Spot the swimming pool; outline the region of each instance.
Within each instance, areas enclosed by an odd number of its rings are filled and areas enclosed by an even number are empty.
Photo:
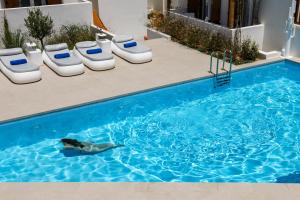
[[[205,79],[102,102],[7,123],[0,124],[0,182],[71,182],[123,182],[128,181],[145,182],[275,182],[280,177],[286,177],[290,174],[300,170],[300,66],[292,62],[284,61],[234,73],[231,86],[214,89],[212,79]],[[63,137],[75,138],[79,140],[100,143],[111,142],[125,145],[125,147],[115,149],[95,155],[75,156],[66,157],[61,151],[62,147],[59,141]],[[281,179],[286,183],[290,179]]]

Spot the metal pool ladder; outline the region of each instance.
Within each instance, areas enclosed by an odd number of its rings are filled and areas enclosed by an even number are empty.
[[[219,53],[214,52],[211,54],[210,63],[210,68],[209,73],[212,73],[214,76],[214,86],[215,88],[223,86],[229,84],[231,80],[232,64],[232,60],[233,56],[232,55],[232,51],[228,50],[225,50],[223,54],[223,61],[221,70],[224,72],[219,72],[219,70],[220,58]],[[213,70],[213,59],[215,56],[217,60],[216,65],[216,69],[215,73],[211,70]],[[225,69],[225,66],[226,62],[229,62],[229,69]]]

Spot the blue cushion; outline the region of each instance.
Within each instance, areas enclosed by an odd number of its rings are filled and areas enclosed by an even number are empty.
[[[56,59],[62,59],[70,57],[70,54],[68,53],[61,53],[59,54],[55,54],[54,57]]]
[[[10,61],[10,64],[13,65],[17,65],[26,64],[27,62],[27,60],[25,59],[17,59],[19,60],[14,60]]]
[[[88,54],[95,54],[102,53],[102,49],[100,48],[96,48],[94,49],[90,49],[85,52]]]
[[[124,44],[124,48],[128,48],[132,47],[137,46],[137,42],[129,42]]]

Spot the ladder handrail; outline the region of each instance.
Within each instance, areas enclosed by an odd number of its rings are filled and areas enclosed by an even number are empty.
[[[213,58],[215,57],[217,60],[217,64],[216,71],[215,75],[218,75],[219,61],[219,53],[217,52],[212,52],[210,58],[210,68],[209,73],[215,74],[212,72]]]
[[[224,78],[220,79],[219,78],[219,69],[220,59],[219,52],[213,52],[211,53],[210,62],[210,68],[209,72],[213,74],[214,76],[214,81],[215,87],[217,87],[216,85],[218,85],[220,81],[221,82],[223,86],[225,82],[226,85],[226,82],[229,83],[231,78],[232,66],[233,57],[232,52],[231,50],[225,50],[223,54],[223,63],[222,70],[223,70],[227,71],[226,72],[225,76],[226,74],[225,80]],[[216,57],[217,59],[216,67],[216,71],[215,75],[212,71],[213,65],[213,57]],[[225,63],[228,61],[228,57],[230,64],[229,71],[225,70]],[[220,76],[223,76],[223,74],[222,72]],[[229,56],[228,55],[229,53]]]
[[[219,54],[217,54],[217,60],[216,73],[215,72],[216,76],[217,77],[219,73]]]
[[[231,53],[230,56],[231,54],[230,59],[230,66],[229,73],[231,77],[232,68],[233,56],[231,51],[229,52]]]
[[[209,73],[214,73],[212,72],[213,58],[216,54],[216,52],[212,52],[210,56],[210,68]]]
[[[229,59],[230,57],[229,63],[230,61],[230,68],[229,73],[231,73],[232,65],[233,58],[232,51],[230,50],[225,50],[223,54],[223,65],[222,70],[225,70],[225,64],[227,60],[227,54],[228,52],[230,56]]]

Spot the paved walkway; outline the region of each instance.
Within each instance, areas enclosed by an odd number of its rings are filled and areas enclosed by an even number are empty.
[[[131,64],[117,57],[116,56],[117,64],[115,69],[101,72],[97,72],[86,69],[86,73],[80,76],[68,77],[61,77],[57,75],[47,67],[43,65],[42,70],[43,80],[34,84],[20,85],[16,85],[12,83],[0,72],[0,111],[1,109],[0,121],[33,114],[61,108],[112,97],[173,83],[196,78],[200,76],[208,75],[207,68],[209,61],[209,57],[196,51],[184,47],[179,44],[160,39],[156,40],[147,41],[147,45],[152,47],[154,54],[153,61],[149,63],[138,65]]]
[[[3,200],[300,200],[300,185],[259,184],[199,184],[177,183],[29,183],[25,184],[10,183],[6,184],[0,184],[0,199]]]
[[[197,51],[164,39],[148,40],[146,44],[153,49],[154,56],[152,62],[139,65],[133,65],[117,57],[117,68],[107,71],[97,72],[86,69],[86,73],[82,75],[73,77],[61,77],[57,75],[46,66],[41,67],[43,77],[42,81],[36,83],[24,85],[16,85],[12,83],[0,72],[0,121],[3,121],[20,117],[62,108],[114,97],[134,92],[190,80],[211,75],[208,73],[210,57]],[[239,66],[239,68],[248,67],[247,66]]]

